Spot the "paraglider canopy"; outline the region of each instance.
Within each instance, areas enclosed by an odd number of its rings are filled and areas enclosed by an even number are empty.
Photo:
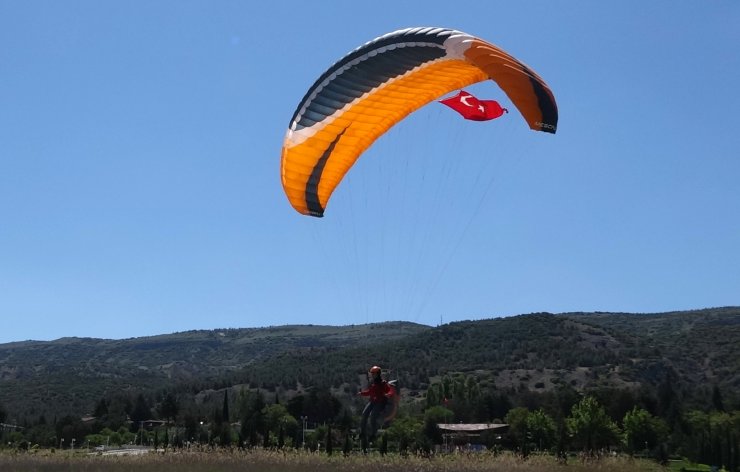
[[[541,77],[523,63],[495,45],[465,33],[447,28],[422,27],[399,30],[375,39],[349,53],[324,72],[308,90],[293,114],[283,143],[281,161],[281,177],[284,190],[291,205],[302,214],[321,217],[334,190],[359,157],[378,137],[418,108],[451,92],[480,81],[493,80],[501,87],[531,129],[551,133],[557,130],[558,112],[553,93]]]

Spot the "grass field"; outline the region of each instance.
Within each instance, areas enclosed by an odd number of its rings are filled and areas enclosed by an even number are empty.
[[[330,455],[298,451],[279,451],[255,450],[251,451],[195,451],[102,456],[93,454],[41,451],[34,453],[0,453],[0,471],[7,472],[90,472],[95,471],[118,472],[338,472],[479,472],[487,471],[516,472],[584,472],[588,471],[603,472],[664,471],[668,470],[653,462],[622,457],[608,457],[597,460],[582,461],[571,457],[567,464],[560,464],[551,456],[531,456],[525,460],[511,454],[494,455],[485,453],[441,455],[430,458],[411,456],[369,454],[365,455],[355,454],[346,457],[340,454]]]

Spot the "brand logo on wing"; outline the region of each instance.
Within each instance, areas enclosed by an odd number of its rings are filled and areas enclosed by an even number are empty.
[[[540,122],[535,122],[536,125],[544,129],[549,129],[554,131],[556,130],[556,126],[551,124]]]

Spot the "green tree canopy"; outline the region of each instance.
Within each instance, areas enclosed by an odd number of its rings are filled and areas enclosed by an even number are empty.
[[[623,421],[624,435],[624,441],[629,451],[633,453],[642,449],[652,449],[658,446],[659,443],[664,440],[667,434],[667,425],[661,420],[653,416],[647,411],[641,408],[633,407],[633,409],[625,414]]]
[[[580,402],[573,406],[571,414],[566,420],[566,424],[575,444],[589,451],[595,450],[615,443],[619,434],[619,430],[617,426],[606,413],[604,409],[593,396],[586,396]]]
[[[557,430],[554,420],[541,409],[538,409],[527,416],[526,421],[526,425],[528,433],[528,439],[531,440],[535,447],[540,450],[546,450],[553,446],[555,442]]]
[[[524,407],[517,407],[510,410],[505,416],[504,420],[509,426],[509,435],[515,447],[519,448],[522,453],[527,454],[527,420],[530,414],[528,409]]]
[[[298,428],[298,421],[290,414],[285,406],[281,404],[272,404],[263,408],[262,413],[265,423],[266,431],[274,433],[280,447],[281,437],[283,442],[286,434],[290,437],[294,435]]]
[[[175,420],[179,412],[179,405],[176,396],[169,392],[165,394],[165,395],[159,407],[159,415],[166,420],[171,421]]]

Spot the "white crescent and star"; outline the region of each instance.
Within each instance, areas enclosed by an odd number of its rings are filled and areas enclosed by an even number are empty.
[[[475,106],[467,102],[468,97],[469,98],[474,98],[470,95],[461,95],[460,98],[460,102],[467,106],[471,107]],[[480,104],[478,106],[478,110],[482,112],[486,112],[485,111],[484,105]]]

